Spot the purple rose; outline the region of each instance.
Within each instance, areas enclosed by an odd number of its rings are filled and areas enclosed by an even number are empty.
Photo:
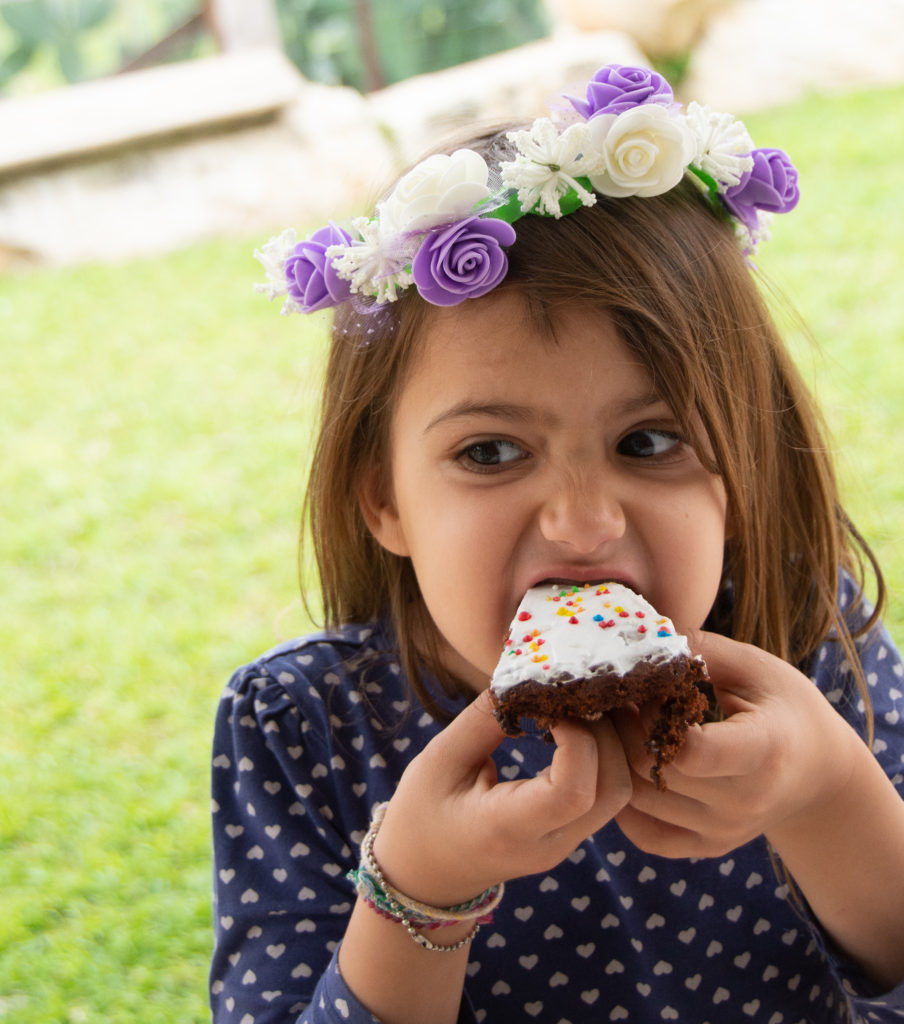
[[[577,112],[587,120],[602,114],[618,114],[644,103],[672,104],[674,97],[668,82],[659,74],[646,68],[620,65],[609,65],[599,70],[588,83],[585,100],[570,96],[566,97]]]
[[[412,263],[412,272],[417,289],[424,299],[434,305],[445,306],[455,305],[467,298],[476,298],[492,290],[506,275],[508,268],[507,258],[501,247],[511,245],[516,237],[514,228],[507,222],[498,219],[474,217],[428,233]]]
[[[744,174],[738,184],[727,189],[722,198],[730,213],[752,230],[756,230],[758,223],[758,211],[781,213],[788,212],[795,207],[799,199],[798,177],[797,170],[783,151],[776,149],[756,149],[751,152],[754,162],[752,170]]]
[[[302,312],[307,313],[340,304],[348,298],[350,293],[350,283],[339,277],[331,262],[326,259],[326,250],[332,245],[349,245],[352,240],[347,232],[331,223],[314,232],[309,239],[296,244],[285,265],[286,281],[290,298],[296,302]]]

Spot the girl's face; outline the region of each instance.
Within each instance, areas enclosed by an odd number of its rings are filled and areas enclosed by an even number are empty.
[[[425,330],[421,352],[400,395],[393,417],[387,494],[366,486],[362,492],[362,509],[378,541],[392,552],[410,558],[426,605],[441,637],[444,663],[476,690],[485,688],[500,654],[508,626],[526,589],[544,581],[622,581],[637,591],[684,630],[701,626],[715,599],[721,576],[727,504],[721,479],[704,469],[666,403],[653,392],[650,374],[629,353],[608,318],[593,310],[576,308],[557,319],[556,341],[530,324],[517,294],[503,292],[434,313]]]

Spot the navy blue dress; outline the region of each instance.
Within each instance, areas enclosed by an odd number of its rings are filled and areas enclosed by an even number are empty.
[[[209,982],[215,1024],[370,1023],[375,1019],[350,992],[338,971],[336,953],[356,897],[346,873],[358,864],[358,848],[377,803],[390,799],[406,765],[441,728],[414,697],[398,665],[389,628],[380,623],[292,640],[235,673],[219,704],[213,751],[213,820],[216,945]],[[816,923],[795,905],[774,872],[764,840],[758,839],[719,859],[675,860],[649,855],[632,846],[613,822],[586,841],[552,872],[509,881],[503,903],[471,946],[461,1017],[462,1021],[561,1024],[602,1021],[784,1024],[904,1020],[904,984],[882,994],[832,948]],[[875,716],[874,753],[900,791],[904,792],[904,665],[888,634],[880,628],[861,642]],[[841,715],[862,728],[863,706],[837,645],[823,644],[808,673]],[[501,780],[533,776],[549,762],[552,749],[533,735],[505,741],[494,756]]]

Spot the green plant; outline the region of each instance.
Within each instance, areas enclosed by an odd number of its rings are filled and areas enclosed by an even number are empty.
[[[438,3],[433,0],[369,0],[278,0],[278,9],[286,52],[310,79],[351,85],[362,91],[507,49],[543,35],[547,29],[539,0],[455,0],[451,3]],[[368,81],[368,60],[375,65],[369,69],[373,82]]]
[[[106,20],[114,12],[115,0],[19,0],[0,6],[0,16],[15,35],[13,48],[0,63],[0,88],[14,75],[25,68],[43,47],[54,53],[62,74],[69,83],[83,78],[83,35]]]
[[[0,4],[0,91],[35,91],[116,73],[133,58],[151,48],[191,16],[198,13],[200,5],[191,0],[8,0]],[[180,59],[200,53],[213,44],[201,36],[181,41],[167,52],[167,59]]]

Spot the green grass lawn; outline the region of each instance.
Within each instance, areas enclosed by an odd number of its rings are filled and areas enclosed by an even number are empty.
[[[206,1020],[206,973],[209,950],[208,750],[215,703],[231,669],[277,641],[307,628],[296,585],[295,539],[325,320],[283,317],[249,288],[261,273],[249,254],[257,240],[198,246],[160,260],[0,277],[0,401],[3,609],[0,619],[4,704],[0,727],[0,1019],[25,1024],[60,1022],[193,1022]],[[904,308],[899,281],[904,264],[904,210],[899,189],[904,143],[899,127],[904,90],[808,102],[747,120],[757,144],[787,147],[800,168],[804,199],[795,214],[776,220],[775,239],[761,251],[760,267],[790,295],[818,338],[818,348],[788,319],[795,350],[824,402],[837,441],[848,506],[885,561],[893,598],[889,619],[899,645],[904,639],[904,401]]]

